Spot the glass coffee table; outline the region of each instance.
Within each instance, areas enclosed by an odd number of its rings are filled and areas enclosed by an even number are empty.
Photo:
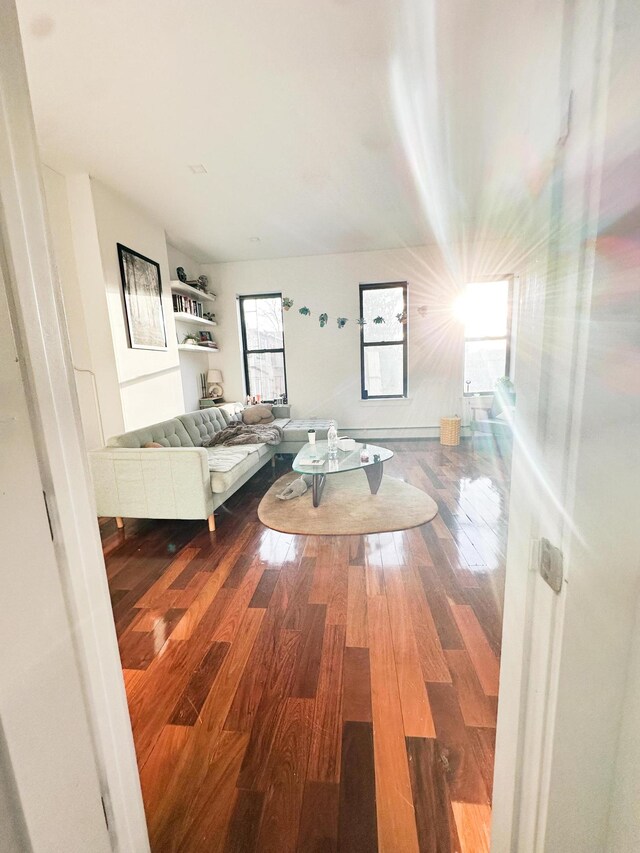
[[[367,443],[367,448],[369,455],[369,461],[362,462],[360,456],[364,444],[356,443],[355,449],[348,451],[337,450],[337,459],[328,459],[328,441],[319,441],[314,444],[307,443],[298,453],[295,458],[292,467],[295,472],[312,476],[312,484],[313,506],[318,508],[327,476],[357,469],[363,469],[367,477],[371,493],[375,496],[380,486],[383,474],[383,463],[393,457],[393,452],[385,448]]]

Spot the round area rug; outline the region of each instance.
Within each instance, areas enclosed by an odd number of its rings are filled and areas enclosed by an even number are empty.
[[[265,526],[284,533],[331,535],[365,534],[394,531],[415,527],[433,519],[437,513],[437,504],[425,492],[396,478],[384,475],[377,495],[371,495],[365,471],[357,470],[327,476],[319,508],[313,508],[311,487],[300,497],[285,501],[279,500],[276,496],[292,481],[300,476],[294,472],[282,476],[272,485],[259,504],[258,517]]]

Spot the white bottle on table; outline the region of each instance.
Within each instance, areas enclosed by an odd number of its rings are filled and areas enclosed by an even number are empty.
[[[332,420],[327,433],[328,453],[328,459],[336,459],[338,454],[338,435],[336,422]]]

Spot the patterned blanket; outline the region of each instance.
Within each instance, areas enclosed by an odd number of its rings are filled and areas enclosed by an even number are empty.
[[[283,435],[282,428],[274,424],[264,425],[231,424],[214,435],[205,446],[231,446],[260,443],[265,443],[271,445],[277,445],[282,441]]]

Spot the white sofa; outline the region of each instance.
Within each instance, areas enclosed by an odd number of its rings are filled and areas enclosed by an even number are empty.
[[[167,519],[207,519],[211,531],[215,530],[214,510],[222,504],[276,454],[277,448],[263,443],[229,448],[202,446],[203,440],[224,428],[229,420],[229,414],[216,407],[178,416],[173,419],[110,438],[105,448],[89,453],[92,477],[99,516],[115,516],[118,527],[122,527],[124,517]],[[273,422],[284,427],[288,422],[288,418]],[[160,448],[145,448],[151,442],[161,444]]]

